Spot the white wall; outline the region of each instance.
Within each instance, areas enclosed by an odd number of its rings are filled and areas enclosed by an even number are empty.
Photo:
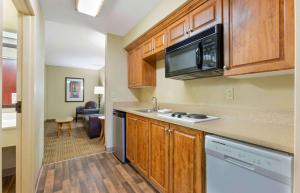
[[[296,67],[295,86],[295,131],[294,135],[295,147],[295,166],[294,171],[295,175],[294,184],[294,193],[300,193],[300,0],[295,0],[295,28],[296,42],[295,57],[296,55],[295,62]]]
[[[106,117],[105,131],[106,135],[106,147],[110,150],[113,146],[113,139],[112,120],[113,102],[124,101],[137,101],[137,96],[136,98],[137,93],[128,89],[127,68],[127,52],[123,48],[123,37],[118,36],[109,34],[107,36],[106,50],[106,54],[105,61],[106,61],[105,68],[105,79],[106,89],[105,93],[106,103],[105,113]]]

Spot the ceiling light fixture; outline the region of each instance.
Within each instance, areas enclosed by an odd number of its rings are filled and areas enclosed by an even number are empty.
[[[78,12],[95,17],[97,16],[99,12],[101,7],[103,4],[104,0],[76,0],[76,8]]]

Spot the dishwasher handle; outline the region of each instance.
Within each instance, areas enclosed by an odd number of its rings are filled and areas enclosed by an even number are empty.
[[[246,169],[253,171],[255,171],[255,166],[252,164],[247,163],[245,162],[232,157],[230,157],[226,155],[224,155],[224,160],[230,163]]]

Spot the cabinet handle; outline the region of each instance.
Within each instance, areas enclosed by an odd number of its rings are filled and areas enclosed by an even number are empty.
[[[156,50],[155,49],[155,41],[153,41],[152,44],[153,46],[152,51]]]
[[[165,128],[164,131],[167,132],[170,130],[167,128]]]

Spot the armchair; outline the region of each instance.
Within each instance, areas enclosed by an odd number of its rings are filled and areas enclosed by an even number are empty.
[[[86,103],[85,106],[80,106],[76,107],[76,121],[77,123],[78,115],[84,115],[97,114],[99,113],[99,109],[97,107],[97,103],[93,101],[90,101]]]

